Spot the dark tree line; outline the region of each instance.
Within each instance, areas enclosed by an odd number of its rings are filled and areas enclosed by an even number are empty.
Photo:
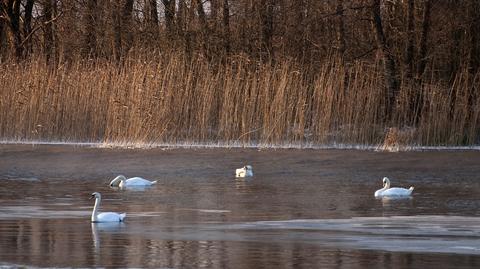
[[[434,65],[447,75],[463,67],[476,71],[479,65],[479,27],[480,2],[475,0],[452,1],[448,0],[351,0],[325,1],[303,0],[294,1],[278,0],[93,0],[1,0],[0,13],[0,45],[2,60],[8,57],[27,58],[33,54],[49,58],[56,57],[70,58],[77,57],[124,57],[133,49],[151,49],[182,48],[190,53],[195,52],[202,53],[209,57],[221,57],[231,54],[244,54],[254,58],[269,59],[294,58],[305,63],[319,61],[334,52],[339,54],[347,62],[359,59],[371,59],[379,53],[387,65],[402,73],[407,77],[421,77],[427,68]],[[389,83],[396,84],[394,77]]]
[[[394,103],[402,82],[407,81],[417,82],[426,77],[434,77],[439,80],[449,81],[461,70],[468,69],[471,74],[477,74],[480,66],[480,1],[474,0],[330,0],[324,1],[306,0],[145,0],[0,0],[0,60],[14,59],[23,60],[35,56],[41,56],[51,63],[80,59],[103,58],[118,61],[134,53],[177,50],[187,55],[202,54],[208,59],[227,59],[232,55],[243,55],[255,60],[270,62],[291,58],[309,68],[333,55],[339,56],[346,65],[358,60],[373,61],[380,58],[383,63],[389,105]]]

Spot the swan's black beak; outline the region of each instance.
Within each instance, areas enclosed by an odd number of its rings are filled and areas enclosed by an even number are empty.
[[[89,199],[94,199],[95,197],[95,195],[93,193]]]

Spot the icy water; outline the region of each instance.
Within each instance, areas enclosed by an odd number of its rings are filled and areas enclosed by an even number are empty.
[[[162,149],[126,150],[65,146],[0,145],[0,267],[136,267],[171,268],[480,268],[480,151],[438,151],[393,153],[351,150]],[[127,212],[126,222],[121,224],[91,224],[89,219],[93,205],[90,195],[94,190],[102,193],[102,211]],[[416,186],[412,199],[380,200],[373,198],[374,190],[381,188],[382,176],[388,176],[394,186]],[[118,174],[137,176],[158,181],[158,185],[145,189],[123,190],[108,187],[108,183]],[[248,180],[234,180],[233,171],[247,162],[253,166],[255,176]]]

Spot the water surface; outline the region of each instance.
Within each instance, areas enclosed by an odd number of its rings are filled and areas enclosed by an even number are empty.
[[[245,149],[168,149],[128,150],[50,145],[37,146],[19,145],[0,145],[0,266],[63,267],[141,267],[164,268],[426,268],[479,268],[480,261],[480,151],[437,151],[393,153],[351,150],[267,150]],[[93,203],[89,198],[94,190],[103,193],[102,210],[127,212],[126,222],[119,224],[91,224],[89,219]],[[416,186],[412,199],[380,200],[373,198],[374,191],[381,187],[382,176],[388,176],[394,186]],[[158,185],[147,189],[123,190],[108,187],[108,183],[118,174],[137,176],[158,181]],[[234,180],[233,170],[247,163],[253,164],[255,176],[249,180]]]

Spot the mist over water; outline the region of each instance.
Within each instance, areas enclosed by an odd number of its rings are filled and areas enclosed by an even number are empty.
[[[334,268],[479,268],[480,259],[480,151],[377,152],[352,150],[240,149],[113,149],[58,145],[0,145],[0,266],[65,267],[234,268]],[[127,212],[126,223],[90,224],[90,217],[93,201],[88,198],[94,190],[102,193],[102,211]],[[381,187],[381,178],[388,175],[393,186],[416,187],[411,199],[379,200],[373,197],[373,192]],[[130,177],[137,176],[159,181],[157,185],[147,189],[123,190],[108,187],[108,182],[120,173]],[[233,170],[248,163],[254,166],[254,179],[235,180]]]

